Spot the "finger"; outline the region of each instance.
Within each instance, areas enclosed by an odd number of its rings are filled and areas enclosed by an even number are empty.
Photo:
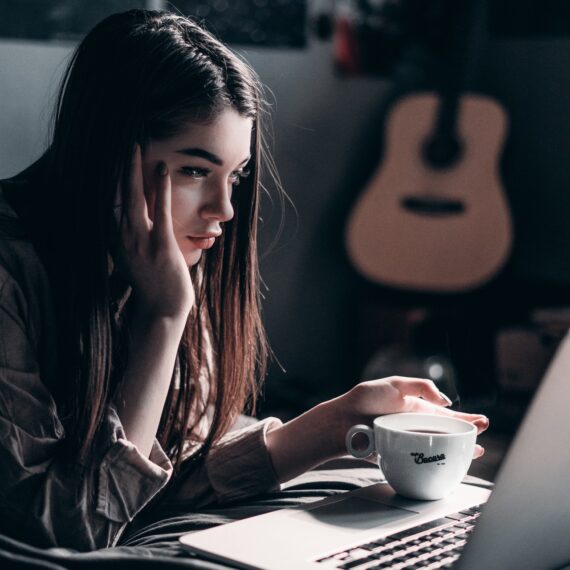
[[[157,167],[157,185],[154,214],[154,229],[157,236],[168,238],[173,235],[171,188],[171,181],[167,165],[161,161]]]
[[[120,182],[117,186],[114,199],[113,206],[113,214],[116,222],[119,227],[121,225],[124,213],[123,202],[123,187]]]
[[[451,400],[438,389],[433,381],[425,379],[412,378],[396,377],[391,380],[391,384],[404,396],[411,396],[420,397],[439,406],[451,406],[452,404]]]
[[[127,199],[126,219],[130,225],[136,228],[148,229],[149,225],[148,211],[144,194],[144,183],[143,179],[141,150],[140,145],[136,144],[133,154],[129,179],[129,189]]]
[[[467,421],[473,424],[477,427],[478,433],[479,434],[487,430],[489,426],[489,420],[486,416],[479,414],[470,414],[459,412],[454,412],[453,417]]]
[[[403,411],[408,412],[433,413],[466,421],[475,425],[479,434],[486,430],[489,426],[489,419],[485,416],[481,414],[473,414],[455,411],[432,403],[417,397],[407,396],[405,399],[405,403]]]
[[[373,453],[371,454],[364,459],[367,461],[375,465],[376,466],[378,466],[378,457],[377,453]]]
[[[485,451],[485,450],[481,445],[477,444],[476,443],[473,455],[473,459],[475,459],[479,458],[484,455]]]

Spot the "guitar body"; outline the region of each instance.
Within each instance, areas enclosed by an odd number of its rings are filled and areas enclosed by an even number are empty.
[[[384,159],[355,205],[347,226],[347,248],[350,259],[359,272],[372,281],[397,288],[430,292],[462,292],[485,284],[500,270],[508,257],[512,243],[512,224],[508,206],[499,178],[498,161],[507,131],[507,119],[504,111],[494,100],[483,96],[465,95],[459,96],[457,112],[457,133],[462,143],[461,156],[449,168],[431,167],[425,159],[423,149],[436,121],[439,99],[437,94],[426,93],[407,96],[392,107],[387,124],[387,135]]]

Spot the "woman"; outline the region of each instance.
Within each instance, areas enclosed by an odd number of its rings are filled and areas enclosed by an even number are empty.
[[[324,461],[344,454],[344,435],[350,425],[365,422],[380,414],[413,409],[461,416],[484,430],[489,422],[484,417],[447,411],[448,400],[428,381],[394,377],[360,384],[342,396],[324,403],[285,425],[274,417],[228,434],[242,411],[254,406],[259,380],[264,374],[267,348],[260,317],[256,245],[264,105],[260,85],[251,69],[204,30],[185,18],[170,14],[136,10],[104,19],[78,46],[62,83],[51,143],[42,157],[22,174],[3,182],[0,209],[0,326],[1,438],[0,511],[8,533],[43,546],[59,545],[88,550],[116,544],[125,525],[163,489],[170,497],[192,499],[196,506],[264,492]]]

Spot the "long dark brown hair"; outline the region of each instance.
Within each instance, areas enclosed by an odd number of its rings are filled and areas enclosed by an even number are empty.
[[[59,368],[52,389],[66,428],[66,440],[74,456],[88,464],[91,449],[128,357],[120,323],[129,319],[116,319],[117,304],[129,286],[110,270],[117,233],[113,211],[116,189],[127,180],[134,145],[175,136],[189,121],[206,122],[228,107],[253,120],[251,174],[232,197],[235,217],[225,224],[224,234],[191,270],[196,290],[196,301],[180,345],[176,367],[157,436],[176,466],[181,464],[183,445],[189,436],[198,439],[197,428],[209,402],[213,410],[209,431],[192,458],[201,459],[213,443],[226,433],[239,413],[255,406],[260,378],[264,376],[268,349],[260,316],[257,229],[260,186],[259,173],[264,153],[261,119],[265,112],[262,86],[249,66],[199,25],[182,16],[164,12],[133,10],[106,18],[87,35],[75,51],[64,76],[55,113],[51,142],[42,158],[16,178],[25,182],[26,192],[13,192],[12,202],[26,224],[51,280],[58,318]],[[128,314],[128,299],[121,315]]]

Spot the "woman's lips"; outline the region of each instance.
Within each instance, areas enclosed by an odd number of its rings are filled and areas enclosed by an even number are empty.
[[[187,239],[192,243],[195,248],[200,249],[207,249],[211,248],[214,244],[216,239],[214,236],[210,237],[197,237],[187,236]]]

